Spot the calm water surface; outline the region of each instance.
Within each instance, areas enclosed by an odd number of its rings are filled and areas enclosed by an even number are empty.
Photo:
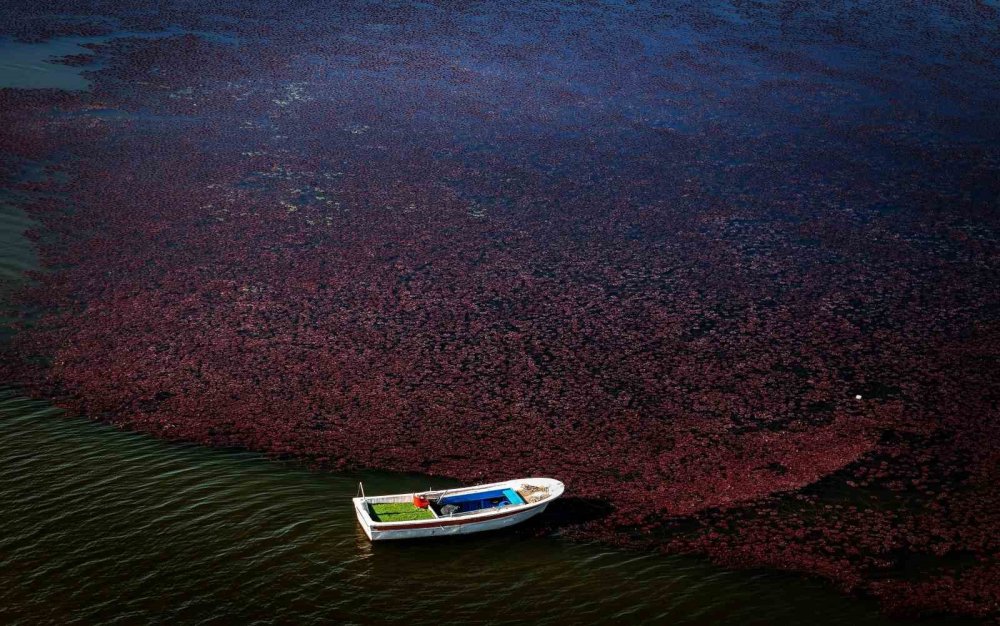
[[[272,461],[255,454],[173,444],[62,414],[47,404],[0,390],[0,609],[5,623],[410,623],[463,623],[475,619],[491,624],[519,623],[838,624],[886,624],[872,603],[839,595],[820,582],[782,575],[724,571],[697,560],[625,552],[511,531],[441,541],[371,545],[357,525],[350,503],[361,479],[371,494],[454,484],[428,477],[384,474],[330,474]]]

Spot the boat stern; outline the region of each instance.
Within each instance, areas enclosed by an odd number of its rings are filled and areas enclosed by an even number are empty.
[[[372,523],[373,521],[369,513],[366,498],[358,497],[352,499],[356,514],[356,515],[361,526],[369,540],[374,540],[373,534]]]

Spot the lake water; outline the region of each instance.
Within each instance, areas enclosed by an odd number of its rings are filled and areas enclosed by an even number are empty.
[[[377,473],[333,474],[268,460],[256,454],[173,444],[65,415],[44,402],[29,400],[7,391],[0,394],[0,602],[6,623],[160,623],[195,622],[260,623],[464,623],[474,619],[493,624],[517,623],[838,624],[890,624],[870,602],[839,595],[823,583],[787,575],[726,571],[695,559],[619,551],[516,530],[429,542],[370,544],[357,524],[350,502],[361,480],[370,494],[448,486],[450,482],[426,477]]]
[[[427,477],[378,473],[334,474],[272,461],[252,453],[173,444],[63,414],[43,401],[29,400],[10,390],[0,392],[0,622],[17,624],[66,623],[463,623],[475,620],[485,623],[851,624],[892,624],[871,601],[841,595],[821,581],[782,574],[723,570],[697,559],[625,552],[516,529],[471,537],[415,543],[371,545],[357,525],[350,502],[362,480],[371,495],[455,484]],[[40,45],[5,43],[0,48],[0,87],[87,88],[81,69],[50,63],[51,57],[83,52],[80,39],[63,39]],[[38,265],[32,248],[21,235],[34,224],[18,209],[0,202],[0,275],[9,280]]]

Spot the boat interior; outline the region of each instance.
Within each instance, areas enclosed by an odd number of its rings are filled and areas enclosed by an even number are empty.
[[[437,518],[467,515],[504,507],[531,504],[544,498],[549,490],[525,484],[516,489],[511,487],[496,487],[486,490],[460,493],[436,492],[390,496],[376,496],[367,500],[369,514],[374,521],[388,522],[393,521],[411,521],[424,518]],[[379,505],[389,505],[393,507],[391,514],[386,508]],[[408,511],[403,511],[400,507],[405,507]]]
[[[519,505],[527,503],[514,489],[507,488],[473,493],[444,496],[436,500],[430,500],[429,506],[433,509],[438,516],[443,516],[474,512],[511,505]]]

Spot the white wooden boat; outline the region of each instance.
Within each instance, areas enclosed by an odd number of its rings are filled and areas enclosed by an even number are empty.
[[[361,486],[360,496],[353,499],[358,520],[371,541],[466,534],[502,528],[522,522],[544,511],[549,504],[564,492],[563,482],[549,478],[526,478],[454,489],[366,497]],[[405,519],[415,514],[421,519]],[[399,513],[378,512],[393,509]],[[396,522],[393,517],[403,518]]]

